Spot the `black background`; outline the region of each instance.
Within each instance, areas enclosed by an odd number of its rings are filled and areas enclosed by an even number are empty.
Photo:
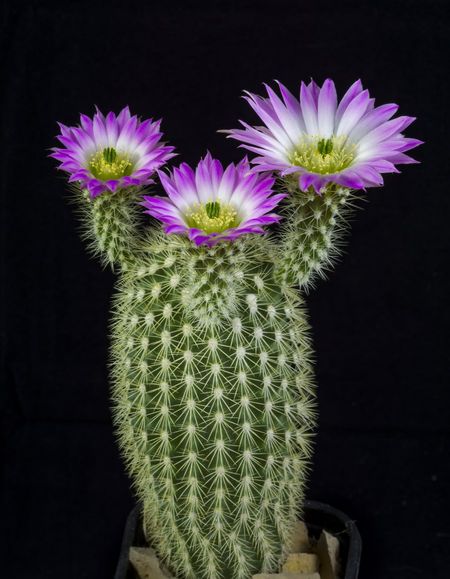
[[[244,88],[261,93],[261,82],[278,78],[295,92],[301,79],[334,77],[341,94],[359,76],[379,103],[398,102],[401,113],[419,117],[406,133],[427,142],[413,154],[422,164],[404,167],[402,175],[387,175],[384,189],[370,189],[354,223],[346,256],[326,281],[307,297],[316,352],[320,419],[315,458],[307,495],[343,509],[357,521],[364,540],[361,579],[449,578],[450,536],[448,489],[449,394],[447,372],[448,285],[445,273],[449,223],[449,87],[447,46],[450,30],[445,1],[333,2],[211,2],[174,4],[170,2],[41,2],[10,1],[2,4],[2,145],[1,149],[2,323],[1,331],[4,380],[1,389],[1,433],[0,576],[9,579],[111,579],[115,565],[125,517],[133,502],[111,430],[106,365],[108,308],[115,278],[87,256],[79,239],[72,208],[68,205],[65,181],[46,154],[55,143],[56,120],[76,125],[79,112],[93,114],[93,105],[117,111],[126,104],[143,117],[164,117],[163,130],[183,160],[194,164],[207,148],[226,163],[241,158],[235,143],[215,131],[237,126],[237,118],[257,121],[240,95]]]

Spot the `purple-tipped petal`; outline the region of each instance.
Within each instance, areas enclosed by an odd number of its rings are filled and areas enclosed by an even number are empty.
[[[350,103],[343,114],[338,126],[336,128],[336,135],[347,135],[355,126],[358,121],[359,121],[366,111],[369,103],[369,94],[367,90],[364,90],[355,97]]]
[[[318,134],[319,129],[318,128],[317,110],[316,103],[313,96],[310,92],[306,86],[302,81],[300,95],[301,95],[300,102],[302,110],[302,114],[306,127],[306,131],[310,134]]]
[[[336,112],[336,124],[339,124],[340,120],[341,120],[342,116],[350,103],[363,91],[363,87],[361,82],[359,79],[353,83],[349,88],[340,102]]]
[[[320,135],[326,138],[330,137],[333,133],[334,129],[334,125],[337,103],[337,96],[335,86],[332,80],[328,79],[324,83],[323,88],[321,88],[318,100],[318,127]]]

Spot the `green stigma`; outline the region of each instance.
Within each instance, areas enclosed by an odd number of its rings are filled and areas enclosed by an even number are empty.
[[[98,179],[102,181],[106,181],[112,179],[116,179],[131,174],[133,169],[133,164],[127,156],[118,154],[114,147],[107,147],[101,151],[97,151],[91,158],[89,163],[89,167],[93,175]]]
[[[205,208],[206,213],[209,218],[212,219],[219,217],[220,213],[220,203],[217,201],[212,201],[214,202],[210,202],[206,203]]]
[[[341,171],[352,164],[356,156],[356,145],[349,143],[346,136],[335,136],[328,138],[311,137],[307,136],[303,140],[290,155],[290,162],[294,165],[300,166],[311,172],[322,174],[330,174]]]
[[[226,230],[237,226],[239,222],[237,211],[230,205],[224,205],[217,201],[212,201],[205,204],[198,204],[194,206],[184,215],[188,226],[199,229],[208,234],[215,233],[220,233]]]
[[[111,164],[115,161],[117,157],[117,153],[115,149],[112,147],[108,147],[103,150],[103,158],[106,163]]]
[[[318,151],[322,156],[323,157],[330,154],[332,152],[333,148],[333,142],[331,138],[327,138],[329,139],[321,139],[318,141],[317,148]]]

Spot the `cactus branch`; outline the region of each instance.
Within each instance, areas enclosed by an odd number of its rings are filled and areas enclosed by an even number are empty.
[[[298,286],[306,292],[313,287],[318,278],[325,278],[327,273],[333,266],[336,260],[341,254],[344,243],[344,235],[349,227],[349,219],[354,213],[356,196],[348,189],[337,186],[330,186],[320,195],[311,190],[304,192],[299,190],[297,181],[282,183],[289,193],[284,209],[285,219],[282,226],[281,237],[282,242],[280,258],[277,270],[275,274],[283,285]]]
[[[112,193],[108,192],[93,198],[85,191],[76,190],[77,207],[79,211],[82,233],[82,237],[88,242],[88,249],[92,255],[99,258],[104,266],[110,265],[113,270],[120,269],[124,271],[128,270],[131,263],[135,260],[142,237],[139,228],[141,221],[142,209],[139,204],[143,192],[138,188],[128,188]]]

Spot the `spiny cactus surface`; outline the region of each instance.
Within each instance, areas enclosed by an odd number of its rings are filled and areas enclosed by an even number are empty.
[[[75,190],[74,195],[77,208],[80,216],[82,237],[86,240],[88,250],[94,257],[98,257],[104,266],[110,266],[114,269],[126,270],[137,257],[139,250],[139,238],[137,234],[138,228],[142,221],[142,210],[138,203],[142,197],[142,188],[134,187],[125,190],[121,190],[110,196],[101,195],[92,199],[87,190],[81,191]]]
[[[114,382],[115,418],[120,444],[144,505],[146,532],[179,576],[206,578],[246,578],[262,569],[275,570],[299,510],[314,415],[309,339],[301,301],[292,291],[280,289],[274,282],[270,247],[261,240],[244,239],[231,245],[213,248],[193,248],[187,240],[157,237],[150,246],[149,257],[122,275],[114,310]],[[212,319],[208,309],[217,314]]]
[[[304,192],[299,190],[298,182],[293,178],[282,181],[281,185],[289,194],[282,212],[289,217],[282,225],[280,235],[282,239],[283,249],[283,256],[277,263],[276,275],[283,285],[297,286],[308,292],[313,287],[318,279],[325,278],[327,273],[341,254],[345,239],[344,235],[349,226],[349,220],[354,212],[356,197],[348,188],[340,187],[329,187],[319,196],[314,191]]]

